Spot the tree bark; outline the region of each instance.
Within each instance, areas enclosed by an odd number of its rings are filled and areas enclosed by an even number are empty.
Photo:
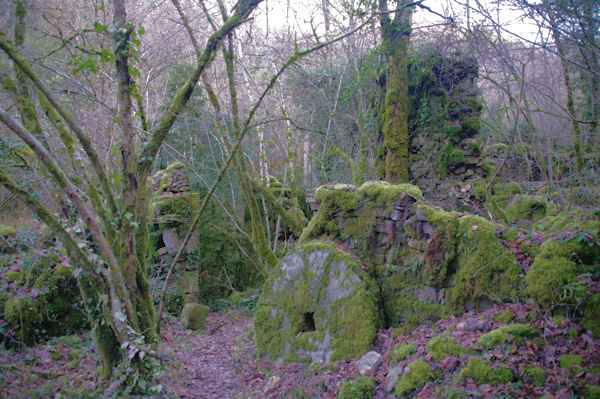
[[[408,126],[408,65],[407,61],[411,30],[411,16],[412,10],[408,5],[408,0],[400,0],[398,4],[398,10],[393,13],[393,19],[387,14],[381,14],[381,25],[384,51],[387,57],[387,89],[385,101],[384,123],[383,128],[386,151],[385,178],[389,183],[399,183],[408,182],[409,159],[408,154],[409,143]],[[387,12],[387,0],[380,0],[380,12]]]

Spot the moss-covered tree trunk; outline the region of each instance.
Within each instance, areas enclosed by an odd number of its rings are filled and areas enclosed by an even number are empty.
[[[393,17],[388,14],[387,0],[380,0],[381,24],[383,42],[382,46],[387,58],[387,79],[383,131],[386,150],[385,179],[392,183],[408,182],[409,158],[408,151],[409,145],[408,122],[408,48],[410,40],[412,10],[406,0],[398,0],[397,5],[397,10],[392,13]]]
[[[242,190],[247,203],[251,221],[251,238],[260,258],[267,268],[266,271],[273,267],[278,263],[278,259],[269,245],[256,195],[248,174],[249,172],[243,153],[238,153],[234,158],[233,164],[241,184]],[[227,71],[229,92],[231,104],[233,122],[234,138],[239,138],[241,134],[239,114],[238,99],[235,76],[234,55],[233,39],[230,35],[228,39],[228,47],[223,46],[223,53]],[[219,1],[221,11],[224,21],[227,17],[223,3]]]

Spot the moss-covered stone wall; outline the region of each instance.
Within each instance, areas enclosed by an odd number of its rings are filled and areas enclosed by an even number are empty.
[[[150,202],[150,213],[154,218],[154,235],[159,235],[157,252],[167,265],[180,248],[192,222],[198,211],[199,201],[199,194],[191,192],[184,166],[177,162],[165,169],[155,173],[152,180],[154,194]],[[200,269],[199,271],[199,262],[191,255],[195,250],[198,244],[198,231],[194,231],[184,250],[183,255],[178,266],[179,274],[173,293],[170,297],[170,311],[177,310],[185,303],[198,303]]]
[[[430,201],[447,209],[456,209],[463,206],[463,199],[468,198],[473,188],[473,182],[482,176],[481,142],[478,137],[482,104],[476,84],[478,73],[478,66],[475,59],[460,53],[445,55],[431,51],[422,51],[413,56],[409,65],[409,103],[411,107],[409,112],[410,152],[410,182],[419,186]]]
[[[390,185],[384,182],[368,182],[359,187],[348,185],[321,186],[315,193],[313,207],[318,204],[319,209],[302,235],[301,242],[307,242],[315,238],[339,240],[342,247],[353,253],[366,264],[379,285],[386,325],[396,327],[436,320],[446,314],[459,314],[465,311],[489,307],[494,303],[516,301],[521,288],[520,268],[514,264],[514,255],[503,245],[494,225],[483,218],[446,211],[428,203],[418,187],[411,185]]]
[[[539,215],[535,214],[528,224],[498,224],[472,214],[447,211],[428,202],[418,187],[410,185],[390,185],[384,182],[368,182],[359,187],[339,184],[320,187],[309,199],[309,206],[317,211],[299,241],[305,243],[315,239],[328,239],[355,255],[364,263],[379,286],[386,326],[407,328],[425,322],[436,320],[445,315],[485,309],[496,303],[532,301],[537,309],[547,314],[565,314],[579,320],[596,335],[600,334],[598,319],[600,312],[600,271],[600,211],[570,212],[552,215],[549,208]],[[525,203],[517,201],[511,205],[516,208]]]

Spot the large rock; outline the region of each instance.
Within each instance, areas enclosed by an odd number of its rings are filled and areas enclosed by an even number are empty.
[[[374,351],[370,351],[359,359],[356,365],[358,371],[361,376],[369,375],[376,371],[384,358],[378,353]]]
[[[307,360],[312,361],[344,359],[349,360],[367,352],[381,323],[377,305],[377,289],[374,281],[361,268],[358,260],[328,242],[313,242],[302,246],[282,260],[277,268],[272,271],[261,295],[255,317],[256,338],[259,355],[277,363]]]
[[[206,320],[209,310],[207,306],[196,303],[186,303],[183,309],[181,318],[185,329],[202,330],[206,327]]]
[[[320,203],[319,210],[305,230],[300,241],[326,237],[338,241],[342,247],[351,252],[367,265],[380,288],[382,310],[388,327],[402,327],[435,321],[447,314],[460,314],[470,310],[483,310],[496,303],[517,301],[522,283],[521,270],[514,262],[515,256],[502,244],[494,224],[480,217],[443,210],[427,203],[418,187],[406,184],[392,185],[385,182],[367,182],[359,187],[345,185],[323,186],[316,191],[315,200]]]

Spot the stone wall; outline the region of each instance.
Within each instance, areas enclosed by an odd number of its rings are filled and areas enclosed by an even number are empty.
[[[444,315],[489,307],[493,303],[516,300],[521,282],[520,268],[514,264],[514,256],[501,243],[495,228],[488,220],[472,215],[446,211],[427,202],[418,187],[410,185],[390,185],[384,182],[368,182],[360,187],[348,185],[332,185],[319,188],[310,205],[318,210],[301,238],[301,242],[325,238],[339,241],[341,247],[355,255],[368,266],[380,288],[386,325],[396,327],[412,323],[436,320]]]
[[[188,180],[184,167],[181,163],[173,163],[166,169],[155,173],[152,180],[154,194],[150,202],[151,212],[154,217],[155,228],[160,234],[158,253],[163,259],[164,263],[169,264],[179,249],[198,210],[198,194],[190,191]],[[199,263],[191,261],[187,258],[195,250],[198,243],[198,231],[194,232],[185,248],[177,267],[179,274],[175,290],[183,299],[183,303],[197,303],[198,299],[199,267]]]
[[[478,66],[475,59],[461,54],[443,55],[433,52],[420,54],[409,66],[409,94],[412,106],[409,117],[410,143],[410,182],[420,187],[428,200],[447,209],[456,209],[465,205],[465,200],[471,196],[474,182],[482,177],[481,143],[478,136],[481,123],[480,118],[482,104],[476,84],[478,73]]]

